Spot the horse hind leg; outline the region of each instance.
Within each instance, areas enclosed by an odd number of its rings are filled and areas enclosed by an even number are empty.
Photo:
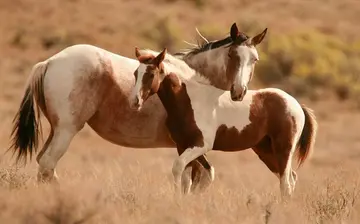
[[[37,161],[39,165],[37,178],[38,182],[58,182],[58,178],[55,169],[58,162],[67,150],[71,141],[75,135],[78,131],[74,126],[70,125],[64,125],[62,126],[58,126],[53,129],[50,133],[48,138],[43,148],[37,157]]]
[[[193,148],[189,148],[179,155],[179,157],[174,161],[172,171],[174,179],[175,191],[178,191],[178,189],[181,184],[182,175],[187,165],[192,161],[203,155],[210,150],[206,147],[195,147]]]
[[[194,192],[197,187],[202,191],[209,187],[212,182],[214,181],[215,177],[215,170],[206,157],[206,155],[204,154],[196,159],[195,168],[193,165],[192,176],[193,185],[192,192],[193,190]],[[206,172],[206,175],[202,175],[205,174]]]
[[[41,171],[43,172],[38,172],[37,177],[38,182],[49,182],[53,179],[56,183],[58,179],[58,178],[54,170],[54,173],[48,172],[45,171],[47,170],[43,170]],[[36,161],[37,159],[38,165],[40,159],[43,155],[49,146],[49,145],[52,140],[54,135],[54,131],[52,126],[48,137],[45,143],[42,148],[42,149],[37,156]],[[40,171],[40,167],[39,166],[39,171]]]
[[[182,175],[181,182],[183,194],[189,194],[192,190],[193,183],[195,178],[193,177],[193,173],[199,173],[200,171],[197,163],[195,162],[197,161],[192,161],[191,163],[187,165]]]
[[[272,148],[272,143],[270,137],[266,136],[257,144],[257,145],[252,148],[254,152],[258,155],[259,159],[264,163],[271,172],[279,178],[279,170],[278,166],[277,157],[276,157],[273,149]]]
[[[296,142],[294,141],[289,141],[290,137],[289,135],[288,137],[284,137],[280,139],[273,142],[273,148],[277,157],[278,165],[279,169],[280,187],[281,194],[283,199],[286,199],[292,195],[295,185],[294,187],[297,177],[297,176],[292,169],[292,157],[296,148]]]
[[[203,155],[192,161],[185,167],[184,173],[183,171],[181,182],[182,188],[184,194],[187,194],[191,192],[195,192],[198,187],[201,191],[205,189],[214,181],[215,173],[213,166],[210,164],[205,155]],[[207,178],[205,183],[205,181],[202,175],[206,172],[207,175],[205,175]]]
[[[284,174],[285,169],[284,166],[289,166],[291,171],[290,174],[289,180],[290,186],[290,193],[291,195],[293,191],[294,193],[295,186],[297,179],[297,175],[295,171],[291,169],[291,163],[289,164],[283,165],[285,164],[280,164],[284,159],[284,158],[288,157],[288,160],[291,160],[291,155],[287,156],[287,154],[283,152],[283,156],[277,156],[276,151],[276,149],[278,149],[276,144],[272,144],[271,138],[269,137],[264,137],[254,148],[253,146],[253,150],[259,157],[269,169],[272,172],[277,176],[282,183],[282,185],[281,189],[286,189],[286,177]],[[282,172],[282,175],[280,175],[280,168],[278,167],[281,167]],[[284,194],[288,194],[285,191]]]
[[[291,180],[290,178],[292,188],[292,192],[294,192],[297,180],[297,175],[295,171],[293,169],[291,172]]]

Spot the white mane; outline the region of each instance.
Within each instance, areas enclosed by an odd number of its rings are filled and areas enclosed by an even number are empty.
[[[180,79],[184,81],[196,81],[196,82],[205,84],[209,85],[210,81],[205,77],[201,75],[193,69],[186,64],[183,60],[179,59],[168,53],[167,53],[163,62],[165,70],[165,73],[168,74],[172,72],[179,76]],[[142,49],[138,51],[142,54],[150,54],[156,56],[161,52],[154,51],[149,49]]]

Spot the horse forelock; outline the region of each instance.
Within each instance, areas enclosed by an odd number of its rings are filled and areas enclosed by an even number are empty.
[[[156,56],[149,54],[145,54],[147,55],[142,55],[138,57],[138,59],[140,63],[145,63],[146,65],[148,61],[154,59],[155,57]]]

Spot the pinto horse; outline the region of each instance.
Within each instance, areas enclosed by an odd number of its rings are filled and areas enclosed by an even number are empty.
[[[23,98],[14,120],[14,125],[12,131],[12,144],[10,148],[17,154],[17,161],[22,160],[26,161],[29,155],[31,161],[33,154],[37,151],[39,130],[41,126],[39,117],[42,112],[50,124],[50,133],[45,143],[36,158],[38,165],[38,181],[50,182],[58,179],[55,169],[58,162],[66,152],[74,136],[83,128],[86,122],[99,136],[110,142],[126,147],[139,148],[171,148],[175,146],[169,137],[165,122],[166,113],[158,97],[152,97],[140,111],[131,109],[128,99],[135,83],[133,72],[140,65],[137,60],[121,56],[95,46],[82,44],[69,47],[47,59],[34,65],[27,83]],[[264,32],[250,38],[239,31],[235,23],[230,27],[230,36],[224,44],[218,44],[217,52],[233,52],[234,57],[221,59],[221,63],[217,63],[219,73],[201,74],[211,80],[211,85],[226,89],[240,89],[239,93],[232,90],[234,99],[242,96],[243,79],[249,81],[249,75],[229,69],[239,65],[239,58],[243,57],[244,52],[256,52],[255,46],[261,42],[264,37]],[[212,48],[202,50],[200,56],[194,56],[194,60],[199,57],[198,63],[194,68],[200,67],[218,59],[219,53],[214,54]],[[191,165],[196,174],[202,170],[202,166],[195,165],[207,160],[204,155]],[[180,66],[186,69],[190,69],[186,62],[182,61],[175,66]],[[169,59],[169,63],[164,62],[170,70],[174,67]],[[241,44],[245,41],[249,43],[245,47]],[[224,77],[223,69],[229,70]],[[149,49],[143,51],[151,53]],[[241,53],[236,51],[241,48]],[[166,57],[173,58],[170,54]],[[225,49],[225,45],[230,47]],[[146,127],[142,126],[146,122]]]
[[[299,167],[305,160],[312,150],[316,138],[317,124],[315,117],[310,109],[300,104],[290,95],[279,89],[269,88],[253,91],[249,90],[242,101],[233,101],[229,92],[214,87],[210,85],[204,85],[196,72],[179,76],[181,70],[169,72],[163,69],[162,61],[166,53],[166,47],[157,57],[146,55],[141,55],[136,49],[136,55],[140,63],[139,67],[135,72],[136,86],[134,90],[141,96],[144,103],[153,94],[157,93],[167,113],[166,124],[172,139],[181,153],[174,163],[172,171],[175,181],[176,190],[181,182],[181,176],[188,164],[195,159],[211,150],[226,151],[238,151],[252,148],[273,173],[279,177],[281,195],[286,198],[294,192],[297,176],[292,167],[292,159],[295,152],[297,152]]]

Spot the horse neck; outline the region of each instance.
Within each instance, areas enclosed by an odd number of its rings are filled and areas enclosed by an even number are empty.
[[[193,69],[199,73],[200,75],[209,80],[210,84],[211,85],[219,89],[226,90],[230,90],[231,85],[234,80],[228,80],[226,76],[226,70],[228,49],[223,47],[218,48],[195,54],[190,54],[182,59]]]
[[[216,99],[222,95],[227,90],[223,90],[215,87],[206,83],[207,80],[202,77],[198,74],[194,75],[190,79],[179,76],[174,73],[168,73],[161,82],[157,94],[165,109],[169,117],[175,118],[180,120],[187,116],[186,108],[191,107],[191,101],[193,100],[197,101],[198,100],[203,101],[205,96],[205,98]]]
[[[165,109],[167,113],[168,117],[179,116],[181,112],[182,111],[178,109],[181,103],[183,97],[186,92],[183,88],[183,85],[180,83],[172,83],[175,81],[171,79],[170,75],[166,75],[163,80],[160,84],[157,94]],[[180,88],[180,89],[175,92],[174,88],[171,86],[176,85]]]

